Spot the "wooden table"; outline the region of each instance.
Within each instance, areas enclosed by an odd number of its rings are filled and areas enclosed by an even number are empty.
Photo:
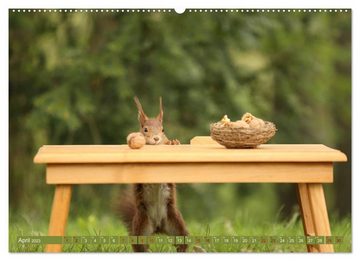
[[[41,147],[34,159],[34,163],[46,164],[46,183],[56,185],[49,226],[49,236],[64,236],[71,198],[72,185],[79,184],[112,184],[135,183],[280,183],[297,183],[298,197],[301,209],[305,235],[331,236],[331,233],[322,183],[333,183],[333,162],[342,162],[347,160],[346,155],[339,151],[319,144],[292,144],[262,145],[256,149],[226,149],[212,141],[209,137],[195,137],[189,145],[168,146],[170,145],[146,146],[139,150],[132,150],[126,145],[46,145]],[[307,245],[309,252],[333,252],[333,244],[320,244],[318,245]],[[46,252],[61,252],[61,245],[51,244],[46,246]]]

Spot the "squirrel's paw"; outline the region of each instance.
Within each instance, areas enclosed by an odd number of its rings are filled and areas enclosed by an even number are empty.
[[[180,145],[181,144],[179,140],[175,139],[171,141],[172,145]]]
[[[169,145],[180,145],[181,144],[179,140],[175,139],[173,140],[169,140],[164,144]]]

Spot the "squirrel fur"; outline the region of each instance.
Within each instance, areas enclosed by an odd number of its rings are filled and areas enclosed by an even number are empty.
[[[130,235],[135,236],[148,236],[157,233],[161,233],[174,236],[187,236],[188,232],[184,221],[181,214],[176,205],[176,185],[173,183],[163,183],[159,184],[135,184],[130,187],[132,188],[121,195],[118,206],[118,210],[123,223],[125,224]],[[170,140],[166,137],[163,126],[163,111],[162,100],[160,96],[160,114],[155,118],[150,118],[146,115],[138,98],[134,98],[138,111],[138,118],[140,125],[140,131],[144,137],[147,145],[177,145],[181,143],[177,140]],[[133,244],[132,247],[135,252],[144,252],[148,251],[148,245]],[[187,248],[186,244],[175,245],[178,252],[185,252]]]

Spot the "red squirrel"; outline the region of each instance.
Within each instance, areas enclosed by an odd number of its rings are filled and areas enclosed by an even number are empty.
[[[185,223],[180,212],[176,206],[176,185],[173,183],[164,183],[160,184],[134,184],[131,191],[121,197],[119,207],[120,217],[127,227],[130,235],[137,236],[148,236],[157,233],[161,233],[174,236],[184,236],[188,235]],[[160,96],[160,114],[155,118],[150,118],[146,115],[138,98],[134,98],[138,111],[138,118],[140,125],[140,132],[143,134],[148,145],[177,145],[181,143],[177,140],[169,140],[164,133],[163,122],[163,111],[162,100]],[[132,244],[134,252],[148,252],[148,245]],[[177,252],[184,252],[188,249],[186,244],[176,245]]]

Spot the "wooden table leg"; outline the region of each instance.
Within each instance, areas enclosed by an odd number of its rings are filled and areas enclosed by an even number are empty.
[[[302,218],[305,236],[331,236],[330,224],[329,222],[324,193],[322,184],[316,184],[298,183],[298,198],[300,207],[302,214]],[[333,245],[331,244],[319,244],[315,245],[307,245],[308,252],[334,252]]]
[[[48,235],[51,236],[64,236],[69,210],[71,197],[72,187],[71,185],[56,185],[54,197],[53,201],[51,214]],[[47,244],[44,252],[61,252],[62,248],[62,244]]]

